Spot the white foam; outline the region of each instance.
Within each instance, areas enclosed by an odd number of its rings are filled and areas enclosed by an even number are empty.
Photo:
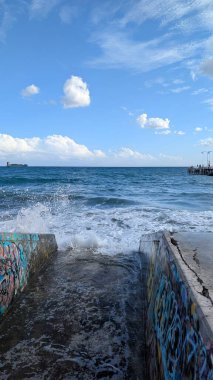
[[[74,235],[73,239],[72,237],[72,242],[73,248],[82,248],[93,249],[102,248],[106,246],[107,246],[106,240],[102,240],[95,232],[87,232],[83,234]]]
[[[156,232],[160,230],[179,231],[209,231],[213,232],[213,211],[198,211],[174,210],[163,208],[145,207],[114,208],[102,209],[93,207],[76,205],[64,198],[63,201],[58,200],[51,208],[38,203],[31,207],[22,209],[15,218],[8,219],[8,214],[5,215],[7,220],[0,221],[0,230],[11,232],[17,231],[24,232],[51,233],[55,234],[60,249],[73,248],[93,249],[104,254],[127,253],[138,248],[141,235],[145,233]]]
[[[1,229],[10,232],[17,232],[40,233],[48,233],[50,230],[52,216],[48,207],[42,204],[38,203],[33,206],[26,208],[22,208],[18,213],[15,219],[5,221],[5,222],[0,224],[2,226]]]

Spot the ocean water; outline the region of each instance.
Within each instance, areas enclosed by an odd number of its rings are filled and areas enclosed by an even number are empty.
[[[110,255],[122,252],[127,253],[138,249],[140,237],[143,233],[154,232],[159,230],[180,231],[213,231],[213,177],[187,175],[187,168],[96,168],[40,167],[12,168],[0,167],[0,230],[10,232],[55,233],[60,249],[73,248],[86,248]]]

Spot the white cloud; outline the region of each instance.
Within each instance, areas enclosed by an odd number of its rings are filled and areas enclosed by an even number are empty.
[[[193,70],[190,71],[190,72],[192,80],[195,81],[196,81],[197,77],[197,73]]]
[[[201,88],[192,92],[192,95],[196,95],[194,96],[198,95],[208,92],[208,89],[204,88]]]
[[[205,75],[211,78],[213,78],[213,57],[206,59],[201,65],[201,72]]]
[[[46,137],[42,139],[37,137],[27,138],[18,138],[5,134],[0,134],[0,156],[4,158],[6,161],[14,157],[19,161],[20,155],[24,155],[24,157],[35,160],[38,156],[45,162],[65,161],[69,161],[69,159],[76,159],[80,160],[85,159],[100,159],[105,157],[105,153],[100,150],[90,150],[84,145],[76,143],[74,140],[67,136],[57,135],[51,135]]]
[[[171,88],[171,92],[175,93],[179,94],[177,93],[181,93],[190,89],[190,87],[188,86],[183,86],[181,87],[176,88],[172,89]]]
[[[101,9],[101,18],[96,20],[96,27],[98,23],[100,27],[93,35],[93,42],[97,43],[101,50],[100,56],[90,61],[90,64],[101,67],[105,66],[119,69],[122,67],[144,72],[174,64],[180,64],[189,70],[188,60],[194,60],[194,65],[190,68],[193,81],[197,75],[200,60],[210,55],[212,51],[213,13],[213,0],[136,0],[134,2],[122,1],[116,3],[117,8],[114,12],[114,2],[110,1],[113,10],[105,9]],[[156,27],[153,30],[152,39],[146,34],[147,22],[154,23]],[[185,38],[187,32],[190,34],[190,38]],[[139,26],[141,34],[137,33]]]
[[[179,135],[185,135],[186,133],[186,132],[179,130],[180,131],[176,130],[173,132],[169,129],[167,129],[165,130],[155,131],[155,134],[160,135],[168,135],[174,133],[172,134]]]
[[[167,129],[166,130],[156,131],[155,130],[155,134],[162,135],[167,135],[171,134],[171,130]]]
[[[200,127],[196,127],[195,130],[196,133],[198,133],[202,131],[204,129]]]
[[[149,162],[155,160],[152,155],[139,152],[128,147],[123,147],[114,152],[110,151],[107,153],[99,149],[90,150],[87,146],[78,143],[68,136],[56,135],[52,135],[42,138],[35,137],[29,138],[18,138],[5,134],[0,134],[0,155],[1,161],[7,161],[21,163],[22,162],[35,165],[39,164],[44,165],[53,165],[57,164],[62,165],[68,165],[72,164],[81,165],[97,165],[122,166],[141,165],[141,163],[149,164]]]
[[[90,104],[90,95],[89,90],[86,83],[79,77],[77,76],[72,76],[67,80],[64,85],[64,96],[62,100],[62,101],[64,108],[73,108],[89,106]]]
[[[0,134],[0,155],[8,154],[27,153],[31,152],[35,152],[36,150],[39,146],[41,140],[37,137],[29,138],[16,138],[6,134]]]
[[[96,157],[100,157],[100,151],[93,152],[88,149],[85,145],[77,144],[74,140],[67,136],[57,135],[50,135],[52,136],[47,136],[44,141],[44,144],[48,151],[59,155],[61,159],[62,158],[71,157],[83,158]]]
[[[33,85],[30,85],[26,87],[21,91],[21,95],[24,97],[30,97],[30,96],[38,94],[40,91],[39,87],[35,86],[37,85],[31,84]]]
[[[105,158],[106,156],[106,154],[101,150],[94,150],[94,152],[95,156],[101,158]]]
[[[35,137],[29,138],[18,138],[5,134],[0,134],[0,156],[1,162],[5,162],[9,161],[13,163],[26,163],[30,165],[74,165],[107,166],[138,166],[161,165],[166,165],[167,167],[169,161],[176,161],[177,164],[181,163],[181,157],[175,156],[171,156],[161,153],[160,155],[154,156],[152,154],[140,152],[129,147],[123,147],[114,151],[109,151],[106,153],[99,149],[95,150],[91,150],[86,146],[82,144],[79,144],[68,136],[56,135],[52,135],[42,138]],[[213,144],[213,139],[211,139]]]
[[[199,142],[201,146],[207,146],[205,147],[213,146],[213,138],[210,137],[205,139],[200,140],[200,142]]]
[[[183,159],[181,156],[171,155],[160,153],[159,156],[159,158],[167,161],[177,161],[181,162]]]
[[[149,118],[147,114],[145,113],[138,116],[137,121],[139,124],[141,128],[161,129],[169,129],[170,127],[170,120],[166,118],[167,119],[157,118],[159,117],[153,118]]]
[[[167,91],[159,92],[160,93],[167,93],[171,92],[176,93],[180,93],[189,89],[191,87],[187,86],[183,86],[184,82],[182,79],[178,79],[168,80],[167,81],[163,78],[161,77],[159,77],[153,80],[145,81],[144,84],[146,87],[150,88],[157,85],[167,89]],[[182,85],[182,86],[174,88],[174,89],[170,87],[174,85]]]
[[[124,16],[122,20],[123,25],[134,22],[138,24],[142,24],[148,20],[159,20],[161,23],[161,27],[165,27],[167,25],[173,29],[179,29],[184,31],[188,30],[190,31],[200,26],[206,30],[212,30],[212,17],[213,7],[212,0],[195,0],[191,1],[185,0],[169,0],[165,1],[157,0],[140,0],[135,2],[134,7],[130,7]]]
[[[113,155],[117,158],[131,159],[142,160],[148,160],[153,159],[153,156],[152,156],[148,154],[144,154],[137,151],[131,149],[127,147],[123,147],[121,148]]]
[[[121,67],[133,69],[144,72],[150,71],[154,69],[180,62],[195,55],[202,47],[202,42],[198,41],[190,43],[183,43],[176,41],[172,41],[168,34],[148,41],[137,41],[130,38],[125,32],[117,31],[113,32],[109,31],[107,32],[101,32],[97,33],[93,40],[95,42],[99,45],[102,51],[102,56],[99,57],[90,61],[89,64],[93,66],[103,67],[104,66],[112,68],[121,68]]]

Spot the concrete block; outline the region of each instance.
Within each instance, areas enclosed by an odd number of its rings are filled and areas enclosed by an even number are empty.
[[[54,235],[50,234],[33,234],[9,233],[1,232],[0,235],[0,320],[7,311],[13,301],[26,286],[29,278],[33,274],[37,273],[46,262],[51,255],[57,250],[57,243]]]

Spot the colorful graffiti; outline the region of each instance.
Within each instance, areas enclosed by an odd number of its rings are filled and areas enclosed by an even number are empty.
[[[153,380],[165,379],[166,380],[180,380],[184,379],[197,380],[208,380],[213,379],[213,347],[212,342],[204,342],[201,334],[199,317],[196,309],[196,305],[193,301],[189,290],[182,279],[175,264],[174,260],[170,252],[161,241],[156,252],[152,257],[150,261],[148,283],[148,305],[147,340],[150,352],[149,369],[150,367],[150,378]]]
[[[32,252],[36,247],[37,243],[39,239],[38,235],[25,235],[25,238],[23,240],[23,234],[12,234],[5,236],[5,234],[1,234],[0,237],[1,238],[0,243],[0,317],[6,312],[9,306],[18,292],[23,291],[27,283],[28,278],[29,274],[29,260]],[[5,237],[8,239],[4,241]]]

